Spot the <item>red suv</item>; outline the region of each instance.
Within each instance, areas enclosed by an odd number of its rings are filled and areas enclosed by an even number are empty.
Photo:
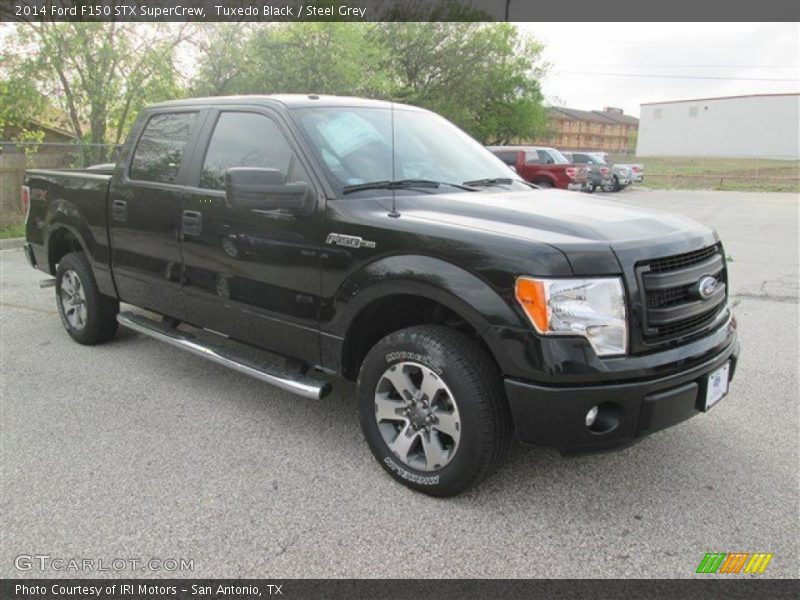
[[[587,182],[588,176],[588,169],[583,166],[573,164],[556,149],[547,147],[527,146],[488,146],[487,149],[516,171],[524,179],[541,187],[554,187],[573,190],[581,190]]]

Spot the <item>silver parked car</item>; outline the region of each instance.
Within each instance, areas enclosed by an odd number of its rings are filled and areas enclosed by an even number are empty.
[[[613,166],[626,167],[630,169],[632,180],[631,178],[632,183],[642,183],[644,180],[644,165],[641,163],[614,163],[616,164]],[[610,159],[609,154],[605,152],[593,152],[602,158],[604,162],[609,163]]]
[[[586,164],[592,169],[597,169],[605,172],[601,182],[597,182],[597,186],[601,188],[603,192],[610,192],[619,191],[632,183],[632,175],[631,171],[627,166],[619,165],[610,165],[601,155],[601,153],[575,151],[577,152],[564,152],[576,164]]]

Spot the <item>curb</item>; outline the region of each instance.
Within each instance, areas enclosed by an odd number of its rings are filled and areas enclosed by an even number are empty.
[[[22,248],[25,242],[25,238],[18,238],[0,239],[0,250],[8,250],[13,249]]]

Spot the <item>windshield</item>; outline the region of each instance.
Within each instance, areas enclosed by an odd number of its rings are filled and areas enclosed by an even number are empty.
[[[292,112],[302,132],[326,170],[329,181],[339,196],[343,195],[343,190],[386,194],[385,190],[370,188],[362,184],[395,181],[423,181],[447,184],[439,188],[425,187],[426,192],[433,193],[437,190],[453,192],[452,184],[481,181],[511,189],[529,189],[511,169],[468,135],[441,117],[432,113],[399,107],[394,110],[394,170],[392,166],[392,111],[388,108],[340,107],[297,108]],[[417,190],[413,183],[407,186]]]
[[[589,156],[594,159],[593,160],[595,164],[606,165],[607,161],[603,158],[603,155],[595,153],[590,155]]]
[[[561,152],[555,149],[547,149],[546,152],[553,160],[555,164],[569,164],[570,162]]]

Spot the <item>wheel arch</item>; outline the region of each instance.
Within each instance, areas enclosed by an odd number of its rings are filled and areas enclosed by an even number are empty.
[[[533,177],[531,182],[536,185],[537,184],[545,182],[548,183],[554,187],[557,187],[557,179],[552,175],[548,173],[538,173]]]
[[[64,256],[70,252],[81,251],[87,255],[87,258],[91,260],[86,242],[81,234],[73,227],[64,223],[56,223],[51,226],[45,241],[45,253],[47,257],[49,273],[55,275],[57,265]]]
[[[500,324],[519,326],[519,318],[500,294],[487,282],[472,273],[440,259],[420,255],[414,256],[392,257],[372,264],[350,278],[339,290],[334,301],[339,319],[334,319],[333,332],[341,341],[333,359],[338,363],[336,370],[351,381],[357,376],[360,365],[370,348],[383,337],[394,331],[414,325],[431,324],[444,324],[461,331],[476,340],[497,364],[496,354],[484,336],[490,326]]]

